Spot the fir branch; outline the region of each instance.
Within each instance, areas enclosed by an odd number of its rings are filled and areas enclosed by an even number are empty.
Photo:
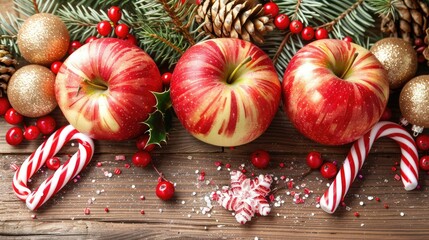
[[[195,40],[193,38],[190,34],[188,30],[184,25],[182,22],[182,20],[178,17],[177,12],[173,9],[172,8],[166,0],[159,0],[159,1],[163,6],[166,12],[167,12],[173,23],[180,33],[184,34],[183,35],[191,45],[194,45],[195,44]],[[176,2],[176,7],[177,5],[178,4],[182,4]]]
[[[47,13],[56,14],[56,12],[60,5],[61,0],[14,0],[14,10],[24,18],[27,18],[37,13]]]
[[[347,9],[336,18],[332,20],[332,21],[319,26],[319,27],[316,28],[326,28],[328,31],[332,31],[333,26],[350,14],[352,11],[356,10],[359,6],[363,4],[365,0],[359,0]]]
[[[39,13],[40,13],[37,2],[35,1],[37,0],[33,0],[33,2],[34,10],[36,14]]]
[[[394,21],[395,20],[398,18],[398,14],[397,9],[396,7],[399,1],[400,0],[372,0],[367,3],[370,5],[375,9],[374,11],[375,13],[385,17],[392,16]]]
[[[17,44],[16,45],[17,35],[18,31],[22,23],[22,20],[16,17],[16,15],[5,12],[6,16],[5,17],[2,13],[0,16],[0,44],[7,46],[14,54],[19,54],[19,50]]]
[[[156,39],[162,42],[170,47],[179,54],[183,54],[184,52],[184,51],[180,49],[177,45],[173,44],[172,42],[165,38],[155,33],[151,33],[147,36]]]

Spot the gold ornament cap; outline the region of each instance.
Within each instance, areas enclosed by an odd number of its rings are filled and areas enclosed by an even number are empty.
[[[18,112],[24,116],[33,118],[46,115],[53,111],[57,105],[54,86],[55,82],[55,75],[46,67],[34,64],[25,66],[16,71],[10,80],[7,91],[7,96],[12,107]]]
[[[53,62],[62,59],[68,51],[70,40],[70,36],[66,26],[60,18],[52,14],[44,13],[38,13],[26,19],[17,34],[17,44],[22,57],[31,63],[44,65],[47,66]]]
[[[417,58],[417,54],[412,45],[400,38],[391,37],[389,38],[385,38],[376,42],[371,48],[370,50],[377,58],[388,72],[389,85],[391,89],[397,89],[402,87],[408,81],[415,76],[417,70],[418,62]]]
[[[403,88],[400,94],[399,102],[400,106],[400,110],[404,118],[411,124],[426,128],[429,127],[429,75],[422,75],[414,78],[409,81]]]

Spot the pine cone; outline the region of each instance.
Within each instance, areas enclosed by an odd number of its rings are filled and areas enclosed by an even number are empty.
[[[6,93],[9,80],[14,73],[15,73],[17,62],[8,51],[8,50],[4,45],[0,45],[0,97],[4,96]]]
[[[198,23],[203,24],[203,30],[214,38],[219,37],[228,37],[237,38],[261,44],[264,42],[263,35],[268,32],[274,30],[273,18],[269,15],[264,15],[263,6],[253,1],[239,0],[203,0],[197,9],[196,20]]]
[[[418,38],[422,39],[425,35],[425,31],[428,27],[429,13],[429,9],[426,2],[421,0],[401,0],[394,2],[394,5],[397,10],[399,14],[398,27],[399,25],[400,35],[404,40],[413,44],[414,39]]]
[[[422,53],[426,60],[428,60],[427,63],[429,66],[429,45],[428,47],[429,43],[429,28],[427,28],[425,32],[426,34],[425,38],[424,39],[424,43],[426,47],[425,48]]]

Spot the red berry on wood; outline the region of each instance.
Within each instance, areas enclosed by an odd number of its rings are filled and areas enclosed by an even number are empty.
[[[289,28],[292,33],[296,34],[300,33],[303,29],[303,25],[301,21],[297,20],[293,20],[290,24]]]
[[[420,159],[419,164],[421,170],[425,171],[429,171],[429,157],[428,155],[424,155],[426,156],[422,156]]]
[[[353,38],[349,36],[347,36],[343,38],[343,41],[349,42],[353,42]]]
[[[11,107],[10,103],[7,97],[0,97],[0,116],[4,115]]]
[[[170,85],[171,77],[172,79],[172,74],[169,72],[165,72],[167,73],[164,73],[161,77],[162,82],[164,86],[168,87]]]
[[[55,74],[59,74],[58,73],[63,63],[60,61],[56,61],[52,63],[50,67],[51,71]]]
[[[337,169],[336,165],[330,162],[326,162],[321,166],[320,171],[323,177],[327,179],[330,179],[334,177],[337,173]]]
[[[313,39],[314,37],[314,29],[312,27],[308,26],[306,27],[302,30],[301,35],[302,39],[308,41]]]
[[[132,161],[135,166],[140,167],[145,167],[149,164],[151,163],[152,159],[151,154],[145,151],[139,151],[132,156]]]
[[[391,119],[392,117],[392,112],[390,108],[386,107],[380,119],[382,121],[386,121]]]
[[[6,142],[10,145],[16,145],[20,144],[23,140],[24,139],[23,134],[23,132],[21,128],[19,127],[12,127],[7,131],[5,136]]]
[[[4,117],[5,117],[6,122],[10,124],[15,125],[20,123],[23,122],[24,117],[13,108],[9,108],[6,112]]]
[[[268,152],[264,150],[255,150],[250,156],[251,163],[257,168],[263,169],[267,167],[269,164],[270,160],[270,156]]]
[[[147,145],[147,144],[149,140],[149,134],[144,134],[137,138],[136,145],[137,149],[141,151],[145,151],[149,152],[153,150],[156,146],[155,144],[151,144]]]
[[[37,119],[36,124],[36,125],[40,131],[43,135],[48,135],[52,133],[53,133],[56,128],[56,122],[54,118],[52,116],[48,115],[46,116],[44,116]]]
[[[415,140],[417,148],[422,151],[424,151],[429,150],[429,135],[425,134],[420,134]]]
[[[323,163],[323,161],[320,153],[315,151],[310,151],[312,152],[309,152],[306,158],[306,162],[308,166],[312,169],[318,169]]]
[[[318,40],[323,39],[327,39],[328,37],[328,31],[324,28],[320,28],[316,30],[315,34],[315,38]]]
[[[163,200],[167,200],[171,199],[174,195],[175,190],[174,185],[170,182],[166,181],[162,181],[158,183],[156,187],[156,194],[158,197],[159,198]]]
[[[38,127],[34,125],[32,125],[25,128],[24,133],[24,138],[27,140],[34,140],[38,138],[40,134],[40,131]]]
[[[98,39],[96,36],[92,36],[88,37],[85,41],[85,45],[86,44]]]
[[[100,22],[97,25],[97,29],[98,33],[102,36],[107,36],[111,33],[112,29],[111,23],[108,21],[105,20]]]
[[[53,157],[49,159],[46,162],[46,167],[51,170],[56,170],[60,167],[61,163],[60,159],[57,157]]]
[[[117,23],[120,19],[121,21],[122,13],[121,9],[117,6],[113,6],[109,8],[107,12],[108,17],[112,22]]]
[[[115,28],[115,33],[118,38],[122,38],[122,39],[126,38],[129,32],[129,27],[125,24],[118,24]]]
[[[284,30],[288,28],[290,23],[290,21],[289,17],[285,14],[280,14],[275,17],[274,22],[275,26],[280,30]]]
[[[265,15],[271,15],[272,17],[276,17],[279,13],[279,8],[277,4],[273,2],[269,2],[265,4],[264,3],[264,7],[263,5]]]

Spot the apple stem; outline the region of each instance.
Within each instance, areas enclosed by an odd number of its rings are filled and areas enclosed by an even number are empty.
[[[230,84],[233,82],[234,76],[240,69],[242,67],[253,59],[251,58],[253,57],[249,56],[247,58],[243,60],[240,64],[238,64],[234,70],[229,76],[227,80],[227,83]]]
[[[343,72],[340,78],[344,78],[345,76],[352,66],[354,62],[358,56],[358,55],[357,51],[352,57],[350,61],[348,61],[348,63],[347,68]]]
[[[84,83],[89,85],[95,88],[102,90],[107,90],[108,88],[107,86],[95,83],[92,81],[87,80],[89,79],[84,79],[83,81]]]

